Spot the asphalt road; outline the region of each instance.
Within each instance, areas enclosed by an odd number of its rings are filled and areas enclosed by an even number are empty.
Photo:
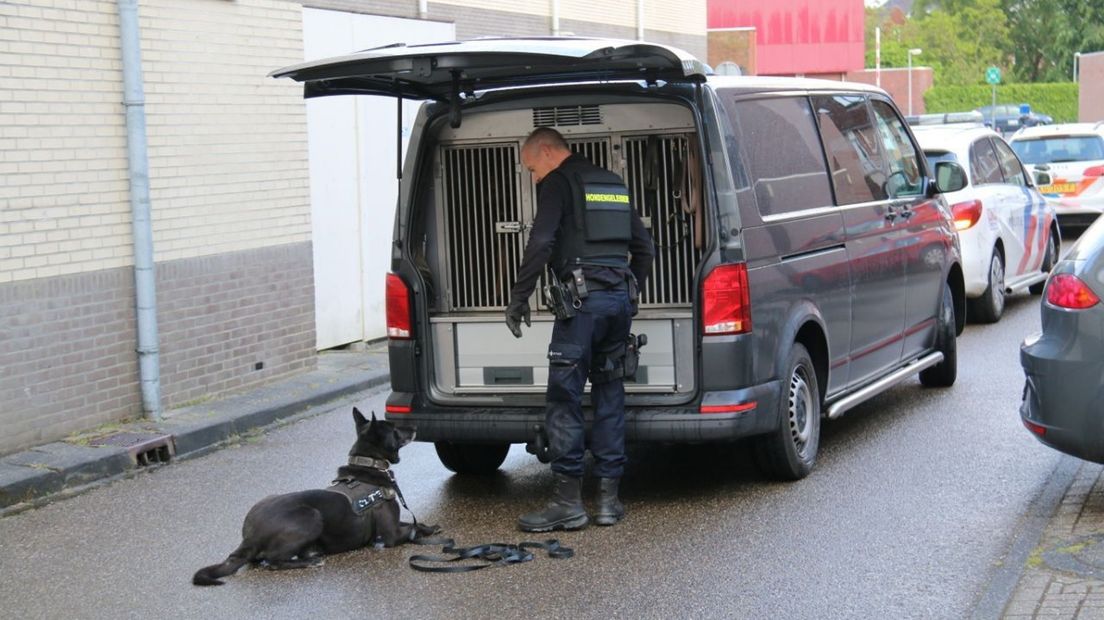
[[[189,581],[196,568],[221,561],[239,542],[241,518],[264,495],[327,485],[353,441],[349,404],[248,439],[237,445],[0,521],[0,616],[15,618],[213,618],[517,617],[886,618],[967,618],[1002,563],[1026,510],[1052,474],[1060,456],[1037,443],[1021,426],[1017,414],[1023,380],[1018,361],[1018,343],[1039,325],[1037,296],[1010,298],[1006,316],[996,326],[969,325],[959,341],[959,377],[953,389],[925,389],[914,378],[824,426],[819,464],[811,476],[797,483],[770,483],[757,472],[743,444],[699,447],[635,446],[622,491],[629,515],[619,526],[556,534],[577,556],[562,561],[540,556],[530,563],[461,574],[421,574],[407,567],[407,557],[433,548],[366,549],[328,558],[323,568],[290,571],[244,570],[219,588],[194,588]],[[408,446],[395,473],[419,521],[439,524],[462,545],[539,539],[515,531],[515,516],[541,504],[551,480],[548,470],[516,445],[499,475],[484,479],[455,478],[439,464],[431,445]],[[384,392],[355,398],[364,410],[382,411]]]

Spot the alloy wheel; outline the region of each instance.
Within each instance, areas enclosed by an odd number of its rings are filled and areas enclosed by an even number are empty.
[[[991,261],[990,274],[990,292],[993,308],[999,316],[1005,303],[1004,279],[1005,275],[1003,262],[999,254],[994,254]]]

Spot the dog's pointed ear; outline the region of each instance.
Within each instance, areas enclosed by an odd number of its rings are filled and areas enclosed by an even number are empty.
[[[376,416],[374,410],[371,413],[371,420],[373,423],[377,421]]]
[[[353,415],[356,426],[358,430],[367,425],[368,422],[361,413],[358,408],[354,407],[353,410]],[[373,420],[374,418],[374,412],[373,414]]]

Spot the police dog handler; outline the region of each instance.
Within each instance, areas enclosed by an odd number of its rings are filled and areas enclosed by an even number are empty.
[[[550,297],[556,319],[548,351],[549,373],[546,397],[546,428],[555,488],[546,508],[519,517],[520,530],[531,532],[584,528],[589,520],[581,498],[581,481],[584,471],[584,450],[589,447],[594,460],[593,473],[601,480],[595,523],[612,526],[625,515],[617,493],[626,457],[623,364],[637,294],[651,268],[655,252],[650,234],[630,203],[628,191],[620,177],[571,152],[562,135],[550,128],[538,128],[529,135],[521,151],[521,163],[530,171],[538,189],[538,208],[506,313],[506,324],[515,337],[522,337],[521,322],[531,326],[528,301],[546,264],[559,280]],[[592,386],[591,397],[594,410],[589,446],[585,435],[582,395],[589,374]]]

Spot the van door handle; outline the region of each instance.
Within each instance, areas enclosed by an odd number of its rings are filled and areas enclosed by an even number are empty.
[[[893,206],[889,206],[884,217],[885,221],[891,224],[895,221],[898,216],[898,213]]]

